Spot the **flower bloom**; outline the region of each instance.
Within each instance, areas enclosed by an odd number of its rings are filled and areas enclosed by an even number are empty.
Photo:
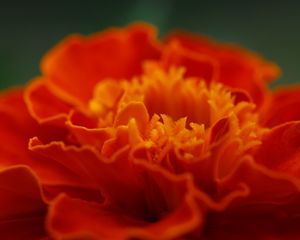
[[[203,37],[180,32],[171,33],[161,41],[157,40],[154,28],[145,24],[136,24],[120,29],[115,28],[87,37],[74,35],[67,38],[45,55],[41,63],[41,75],[22,88],[16,88],[2,92],[0,96],[0,196],[1,210],[0,239],[296,239],[300,237],[300,109],[300,87],[288,88],[271,91],[267,86],[268,82],[277,78],[280,72],[278,67],[255,54],[233,45],[218,43]]]

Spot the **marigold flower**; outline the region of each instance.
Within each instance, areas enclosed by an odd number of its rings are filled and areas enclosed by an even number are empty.
[[[300,191],[300,168],[298,162],[300,155],[300,134],[299,87],[271,91],[267,86],[268,82],[277,78],[280,71],[276,65],[249,51],[233,45],[218,43],[203,37],[180,32],[171,33],[160,42],[156,37],[155,28],[146,24],[136,24],[123,28],[116,28],[86,37],[75,35],[69,37],[55,47],[43,58],[41,66],[42,74],[23,88],[7,90],[0,94],[0,203],[3,208],[0,215],[0,239],[223,239],[292,239],[300,237],[299,207]]]

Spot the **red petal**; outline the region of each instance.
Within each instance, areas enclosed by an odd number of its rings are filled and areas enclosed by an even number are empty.
[[[280,69],[274,64],[267,61],[260,56],[254,53],[240,47],[236,45],[230,44],[226,44],[218,43],[206,37],[199,35],[194,35],[182,32],[173,32],[167,36],[166,40],[167,44],[169,42],[176,41],[189,50],[204,54],[216,59],[225,72],[229,73],[229,75],[224,75],[220,78],[225,78],[229,81],[236,81],[234,79],[230,80],[231,77],[234,76],[238,77],[242,73],[251,73],[249,77],[254,76],[252,74],[257,73],[259,78],[263,81],[270,81],[276,79],[280,73]],[[235,71],[228,71],[231,64],[230,69]]]
[[[129,209],[135,209],[139,207],[136,202],[128,199],[129,195],[137,199],[141,197],[139,191],[141,184],[138,178],[134,173],[135,171],[127,159],[123,159],[122,156],[116,161],[103,158],[91,147],[83,147],[79,148],[72,146],[66,146],[61,142],[54,142],[44,145],[36,139],[33,140],[31,149],[35,152],[45,157],[51,161],[62,166],[65,170],[69,170],[65,173],[73,173],[74,178],[73,186],[89,187],[94,189],[98,189],[109,195],[114,199],[121,202]]]
[[[69,185],[73,187],[92,187],[89,174],[84,167],[80,161],[85,158],[93,154],[86,150],[82,151],[73,146],[66,146],[61,142],[53,142],[49,144],[42,144],[38,138],[31,138],[29,145],[29,150],[34,152],[39,162],[37,162],[37,166],[43,164],[46,169],[47,165],[47,171],[43,169],[39,171],[39,169],[36,170],[42,179],[44,184],[49,185]],[[32,168],[36,169],[36,165]]]
[[[256,163],[250,158],[245,158],[235,170],[234,173],[225,180],[219,183],[219,194],[227,194],[237,187],[241,182],[249,189],[247,194],[243,197],[234,199],[226,209],[222,212],[216,212],[212,214],[210,220],[207,224],[206,234],[209,239],[218,239],[220,238],[231,239],[297,239],[300,235],[299,226],[300,222],[299,218],[300,182],[299,180],[268,169]]]
[[[45,185],[44,183],[43,188],[43,194],[45,198],[48,202],[53,201],[56,197],[62,193],[64,193],[73,198],[82,199],[101,203],[105,200],[104,199],[102,193],[97,188],[95,189],[87,185],[85,186],[77,186],[76,184],[70,185],[72,184],[66,185]]]
[[[239,103],[244,101],[245,102],[252,102],[252,100],[248,93],[246,92],[248,91],[237,89],[231,89],[231,95],[234,99],[234,104],[237,105]]]
[[[188,181],[186,177],[173,177],[166,175],[160,171],[145,165],[145,171],[148,181],[143,190],[146,194],[146,198],[148,205],[148,214],[152,215],[157,213],[164,214],[157,219],[153,222],[149,222],[150,219],[139,219],[128,213],[127,209],[122,209],[117,206],[105,205],[100,205],[95,203],[73,199],[63,196],[58,199],[51,207],[48,217],[48,228],[54,237],[90,237],[96,239],[128,239],[132,238],[145,239],[172,239],[180,237],[196,229],[199,234],[202,221],[202,216],[192,197],[192,193],[187,184]]]
[[[289,122],[274,128],[263,138],[262,143],[258,149],[255,155],[256,160],[260,163],[269,168],[277,171],[283,173],[300,177],[300,166],[299,162],[300,152],[300,122]]]
[[[235,88],[240,88],[248,91],[255,102],[260,104],[262,102],[264,95],[264,82],[277,78],[279,74],[279,68],[273,64],[267,62],[259,56],[233,45],[225,44],[221,44],[200,36],[193,36],[189,34],[177,32],[169,35],[166,40],[167,43],[178,42],[183,47],[195,53],[208,56],[210,58],[214,59],[219,66],[219,77],[218,81]]]
[[[129,79],[134,75],[140,74],[143,61],[149,59],[157,59],[159,56],[159,45],[155,39],[155,30],[150,26],[141,24],[137,24],[124,29],[111,29],[99,34],[92,35],[88,38],[76,35],[68,38],[48,53],[42,62],[42,71],[45,76],[49,78],[49,81],[56,90],[56,93],[59,94],[67,100],[80,106],[86,105],[93,95],[93,91],[95,84],[105,78]]]
[[[36,122],[29,114],[26,106],[23,99],[23,90],[16,90],[18,89],[5,92],[0,95],[0,104],[1,124],[0,126],[2,135],[0,141],[6,142],[4,148],[9,147],[13,145],[14,147],[27,148],[27,145],[29,138],[37,135],[41,138],[49,141],[57,139],[65,140],[66,130],[55,126],[56,125],[39,126]],[[15,151],[12,151],[12,153],[19,154]]]
[[[35,122],[31,118],[28,113],[25,105],[23,99],[23,89],[15,89],[2,93],[0,96],[0,106],[1,122],[0,126],[1,130],[1,134],[0,141],[4,143],[13,143],[18,146],[17,142],[21,143],[30,136],[37,126]]]
[[[294,86],[287,88],[281,88],[274,92],[271,97],[270,101],[265,107],[265,109],[262,109],[261,118],[262,124],[269,127],[272,127],[286,122],[300,120],[300,86]]]
[[[249,157],[245,157],[236,168],[234,172],[231,175],[219,182],[219,193],[222,194],[229,191],[233,187],[241,182],[247,185],[250,190],[248,197],[243,200],[241,200],[240,204],[245,204],[248,202],[259,205],[260,204],[264,204],[270,202],[280,205],[281,204],[285,204],[292,200],[295,195],[299,195],[300,187],[300,181],[283,173],[273,171],[255,162]],[[240,206],[237,204],[232,206],[235,207]],[[252,210],[246,207],[245,210]]]
[[[230,126],[230,121],[228,117],[226,117],[219,120],[213,125],[211,129],[210,140],[210,144],[215,144],[222,140],[229,132]]]
[[[101,150],[103,145],[105,141],[112,137],[112,129],[108,128],[98,128],[97,125],[97,119],[94,119],[90,117],[88,117],[83,114],[79,112],[72,112],[68,118],[66,125],[71,133],[73,134],[76,139],[76,143],[77,142],[82,145],[90,145],[100,150]]]
[[[0,130],[1,134],[0,141],[0,168],[16,164],[27,164],[31,159],[28,153],[28,140],[35,132],[37,127],[36,123],[32,120],[27,111],[25,105],[23,101],[23,90],[12,90],[1,95],[0,100],[0,114],[1,118],[0,123]]]
[[[157,170],[155,166],[141,165],[130,161],[125,151],[121,152],[111,160],[105,159],[97,154],[93,149],[87,147],[83,148],[66,147],[59,143],[52,143],[48,145],[42,145],[36,149],[40,153],[71,168],[80,175],[85,177],[88,181],[94,181],[94,186],[98,185],[101,190],[108,199],[112,206],[116,206],[119,212],[115,217],[115,211],[110,214],[107,209],[98,209],[105,216],[105,220],[100,214],[99,225],[90,225],[88,221],[82,221],[82,218],[91,218],[89,209],[87,215],[77,219],[76,222],[67,222],[75,220],[71,214],[63,215],[59,214],[58,218],[63,218],[70,229],[73,225],[75,229],[65,234],[70,234],[74,231],[79,233],[85,229],[106,236],[109,226],[103,225],[106,223],[118,227],[121,212],[136,222],[152,221],[156,219],[159,219],[170,211],[170,218],[161,221],[169,223],[153,227],[149,227],[149,231],[165,231],[166,226],[170,226],[174,225],[173,221],[179,222],[186,227],[178,227],[178,231],[189,231],[185,229],[193,228],[199,224],[198,214],[193,203],[193,198],[189,195],[185,198],[185,192],[192,192],[187,185],[185,177],[171,177],[166,173],[162,174],[161,170]],[[77,210],[74,214],[82,214],[86,210],[82,209],[79,213]],[[117,234],[111,230],[109,234]],[[102,225],[104,229],[100,228]],[[120,228],[119,232],[122,232]]]
[[[41,195],[41,190],[36,178],[32,171],[28,168],[23,166],[16,166],[0,171],[0,203],[1,207],[0,218],[0,239],[39,239],[45,235],[44,226],[44,218],[46,214],[46,205],[43,201]]]
[[[126,125],[129,123],[130,119],[135,119],[140,131],[144,132],[148,124],[149,118],[149,114],[146,107],[145,106],[142,102],[131,102],[123,108],[117,115],[115,121],[115,125],[117,126],[122,125]]]
[[[0,141],[0,170],[9,166],[21,164],[30,166],[37,174],[41,180],[43,184],[57,185],[58,184],[64,185],[73,184],[76,179],[73,173],[68,172],[62,165],[47,158],[42,158],[33,154],[28,149],[28,142],[31,137],[39,134],[43,140],[47,140],[61,138],[60,129],[54,128],[50,126],[45,127],[46,131],[40,128],[36,123],[29,115],[26,109],[26,107],[23,101],[23,94],[22,90],[12,90],[14,91],[7,92],[2,95],[0,99],[0,113],[1,119],[0,130],[1,134]]]
[[[68,104],[64,103],[61,99],[59,99],[55,96],[53,94],[48,88],[45,84],[45,79],[38,79],[33,82],[26,88],[25,93],[25,100],[29,111],[32,117],[37,120],[40,124],[43,123],[52,123],[60,125],[58,126],[63,126],[66,120],[68,114],[71,108]]]
[[[170,44],[170,45],[165,47],[162,58],[162,63],[164,67],[169,68],[173,66],[182,67],[182,66],[186,68],[186,77],[198,77],[202,80],[209,82],[213,81],[217,79],[219,74],[219,68],[218,64],[212,57],[188,50],[183,48],[175,42]]]

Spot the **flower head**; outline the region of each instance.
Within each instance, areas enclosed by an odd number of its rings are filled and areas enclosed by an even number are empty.
[[[178,32],[171,34],[162,41],[157,40],[153,27],[143,24],[136,24],[122,29],[112,29],[87,37],[76,35],[69,37],[49,52],[41,62],[42,75],[23,88],[2,93],[0,101],[1,126],[0,168],[0,202],[8,210],[0,215],[5,227],[0,232],[1,237],[27,235],[32,238],[48,236],[55,239],[197,239],[284,238],[300,236],[298,216],[300,183],[298,162],[300,145],[299,111],[294,108],[299,102],[298,89],[270,91],[266,83],[276,78],[280,72],[278,67],[259,56],[233,45],[221,44],[205,38]],[[286,116],[277,117],[285,112]]]

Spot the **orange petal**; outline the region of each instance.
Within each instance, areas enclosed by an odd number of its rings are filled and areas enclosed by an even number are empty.
[[[211,129],[210,140],[210,144],[215,144],[222,140],[229,132],[230,126],[230,121],[228,117],[226,117],[219,120],[213,125]]]
[[[250,158],[245,158],[235,170],[233,174],[225,180],[220,182],[218,188],[221,195],[232,191],[241,182],[246,185],[249,190],[247,195],[243,197],[234,199],[224,211],[211,214],[210,222],[207,223],[207,238],[212,239],[220,239],[218,238],[233,239],[296,239],[300,236],[299,225],[299,219],[300,181],[284,174],[273,171],[256,163]]]
[[[183,48],[175,42],[170,42],[170,46],[166,46],[163,53],[162,60],[161,60],[164,67],[169,68],[173,66],[177,66],[180,67],[184,66],[186,70],[186,77],[197,77],[208,82],[212,81],[217,80],[219,73],[219,68],[218,64],[212,57],[205,55],[200,54]]]
[[[73,197],[87,199],[97,199],[98,201],[102,201],[102,195],[98,187],[94,183],[89,175],[79,161],[76,161],[76,150],[70,154],[68,148],[62,144],[57,142],[46,145],[42,144],[37,138],[32,138],[29,144],[29,148],[33,153],[33,168],[41,179],[45,196],[50,201],[62,192],[64,192]],[[76,148],[70,147],[71,150]],[[79,156],[80,159],[83,156]]]
[[[252,102],[252,100],[247,91],[238,89],[231,89],[231,94],[234,99],[234,104],[237,105],[239,103],[244,101],[245,102]]]
[[[136,24],[123,29],[114,28],[101,33],[86,37],[75,35],[68,38],[48,53],[44,58],[41,66],[43,74],[47,77],[53,88],[55,88],[57,94],[59,94],[68,101],[81,106],[85,106],[92,97],[95,85],[104,78],[129,79],[133,76],[141,73],[141,66],[143,61],[149,59],[157,59],[159,56],[159,45],[155,39],[155,30],[151,26],[143,24]]]
[[[116,160],[112,159],[110,160],[103,157],[98,154],[93,147],[89,147],[87,146],[78,148],[73,146],[66,146],[61,142],[53,142],[45,145],[38,141],[38,139],[33,139],[31,148],[34,152],[39,154],[49,160],[63,167],[69,175],[72,173],[74,178],[73,182],[73,186],[83,187],[85,186],[94,189],[98,189],[106,195],[108,194],[113,200],[120,202],[129,209],[139,209],[138,203],[129,199],[128,200],[128,195],[138,200],[141,196],[140,195],[141,184],[135,170],[129,162],[128,159],[121,158]]]
[[[264,203],[271,202],[275,204],[282,205],[287,203],[292,200],[294,196],[300,195],[300,181],[293,177],[283,173],[274,171],[267,168],[257,163],[250,157],[245,157],[236,168],[231,175],[219,182],[219,193],[223,194],[229,190],[240,182],[242,182],[246,184],[250,190],[249,195],[238,204],[233,205],[233,207],[237,207],[244,204],[246,207],[247,202],[259,205]],[[251,211],[251,208],[244,207],[246,211]]]
[[[54,142],[47,144],[43,144],[39,139],[35,137],[30,140],[29,146],[29,150],[33,152],[38,160],[36,164],[33,168],[37,168],[36,170],[43,180],[43,183],[47,185],[69,185],[75,187],[92,187],[92,183],[89,174],[82,165],[79,159],[86,157],[92,154],[88,150],[82,151],[73,146],[66,146],[61,142]],[[37,167],[41,165],[47,166],[47,171],[43,169],[39,170]]]
[[[257,54],[251,52],[236,45],[230,44],[219,43],[215,41],[204,36],[177,31],[169,34],[166,39],[167,43],[174,41],[176,41],[189,50],[204,54],[216,59],[220,63],[221,67],[225,71],[229,73],[229,75],[220,76],[223,78],[227,78],[230,82],[235,80],[229,80],[230,77],[235,76],[237,77],[239,72],[240,73],[247,70],[249,74],[250,73],[255,73],[259,74],[259,78],[263,81],[270,81],[276,79],[280,73],[280,70],[278,66],[272,63],[267,61]],[[235,67],[239,67],[234,72],[226,71],[226,67],[229,67],[230,64],[232,64],[230,69],[233,71]]]
[[[109,204],[101,205],[90,202],[72,199],[62,195],[51,207],[48,217],[48,228],[54,237],[90,237],[93,239],[128,239],[132,238],[145,239],[172,239],[180,237],[197,229],[198,233],[200,232],[203,219],[202,215],[194,201],[188,186],[186,176],[182,177],[171,177],[154,168],[149,168],[145,165],[145,170],[144,181],[147,177],[147,184],[144,189],[147,206],[145,210],[149,218],[137,218],[128,213],[128,209],[120,208],[118,206]]]
[[[275,170],[281,173],[284,173],[295,176],[300,177],[300,166],[299,162],[300,152],[300,121],[291,122],[280,125],[274,128],[268,133],[264,137],[262,140],[262,143],[259,147],[255,155],[256,161],[271,169]]]
[[[22,97],[23,91],[15,89],[5,93],[1,94],[0,99],[0,113],[1,119],[0,130],[1,134],[0,139],[0,169],[5,166],[17,163],[25,163],[28,158],[27,151],[27,143],[28,139],[36,127],[36,124],[31,119],[26,110],[26,106],[24,105]]]
[[[21,164],[29,166],[37,173],[43,184],[51,184],[49,185],[58,184],[63,185],[70,184],[74,184],[75,179],[74,174],[69,172],[61,165],[54,161],[50,160],[46,157],[41,157],[33,154],[28,149],[28,141],[32,136],[39,135],[44,140],[63,139],[64,133],[59,132],[61,129],[51,127],[48,124],[44,129],[37,125],[35,121],[30,116],[23,101],[23,94],[22,90],[12,90],[1,95],[0,100],[0,113],[1,119],[0,130],[1,134],[0,141],[0,170],[7,167]]]
[[[26,88],[25,93],[25,99],[29,112],[34,119],[38,121],[39,124],[46,123],[56,124],[60,126],[64,126],[65,120],[66,122],[67,115],[71,108],[72,107],[65,103],[60,99],[53,95],[53,94],[50,90],[45,83],[46,80],[41,78],[34,81]]]
[[[275,210],[272,215],[266,217],[264,214],[258,214],[261,210],[252,208],[253,215],[246,215],[242,213],[237,212],[233,213],[224,212],[224,214],[216,216],[212,214],[210,221],[210,226],[208,226],[205,234],[203,239],[210,239],[215,240],[219,239],[232,240],[237,240],[244,239],[242,240],[265,239],[285,239],[290,240],[299,239],[300,235],[299,226],[300,223],[298,219],[291,218],[289,219],[279,210]]]
[[[100,150],[101,150],[103,145],[105,141],[112,137],[112,129],[108,128],[98,128],[95,119],[89,117],[79,112],[78,112],[73,111],[70,115],[67,120],[66,125],[71,133],[73,134],[76,139],[76,143],[77,142],[82,145],[90,145]]]
[[[142,102],[131,102],[125,106],[117,115],[115,120],[115,124],[116,126],[123,125],[127,125],[132,118],[135,119],[140,131],[144,132],[147,126],[149,119],[149,114],[146,107],[145,106]]]
[[[295,86],[287,88],[280,88],[274,92],[271,97],[270,101],[261,112],[261,120],[262,124],[268,127],[272,127],[289,121],[293,121],[300,120],[300,86]]]
[[[31,117],[24,102],[23,97],[23,90],[19,89],[16,89],[5,92],[0,95],[0,104],[1,124],[0,126],[2,135],[0,141],[4,141],[12,144],[5,144],[4,148],[14,147],[27,148],[28,138],[38,135],[41,138],[49,141],[58,139],[65,140],[66,138],[66,130],[60,127],[53,125],[42,126],[38,125],[36,121]],[[14,154],[17,154],[16,150]]]
[[[60,143],[54,142],[47,145],[37,145],[35,150],[44,155],[72,169],[89,181],[92,181],[95,188],[98,184],[98,187],[110,203],[122,210],[124,214],[128,214],[131,218],[145,221],[162,217],[166,211],[173,209],[176,213],[174,217],[167,218],[165,221],[171,221],[170,227],[174,221],[184,221],[184,228],[178,227],[178,231],[188,231],[187,229],[193,228],[199,224],[198,213],[194,208],[192,197],[188,196],[186,199],[187,203],[183,200],[186,190],[185,178],[177,177],[171,177],[165,172],[162,177],[161,170],[157,170],[155,166],[146,166],[132,162],[128,157],[126,152],[109,160],[102,157],[91,148],[86,147],[78,148],[65,146]],[[116,221],[120,214],[110,217],[106,212],[107,222]],[[106,231],[107,227],[103,224],[103,216],[99,216],[100,226],[103,225],[105,229],[100,229],[95,233],[100,234],[99,231]],[[152,231],[164,231],[166,223],[162,226],[153,227]],[[74,223],[74,227],[77,228],[78,224],[82,224],[82,220],[78,223]],[[92,225],[90,231],[95,231],[95,227]],[[86,218],[91,217],[89,212]],[[66,223],[70,220],[66,218]],[[182,203],[184,205],[177,206]],[[186,220],[189,224],[185,224]],[[76,230],[78,234],[80,230]],[[72,217],[72,214],[67,215]],[[59,218],[64,217],[59,215]],[[86,227],[86,225],[80,227]]]
[[[261,104],[264,96],[264,82],[275,79],[278,77],[280,71],[277,66],[264,60],[260,56],[256,55],[236,46],[217,43],[204,37],[191,35],[186,33],[174,32],[167,37],[166,42],[170,43],[175,41],[179,43],[182,47],[199,54],[206,55],[210,58],[213,58],[219,66],[219,77],[218,81],[235,88],[240,88],[248,91],[256,103]]]
[[[0,203],[1,207],[0,218],[0,239],[40,239],[46,235],[44,228],[44,219],[47,210],[46,205],[42,199],[40,186],[36,177],[30,169],[24,166],[16,166],[0,171]]]
[[[67,194],[69,197],[91,201],[102,203],[104,200],[102,193],[96,188],[92,188],[89,186],[79,186],[75,184],[71,185],[72,184],[66,185],[45,185],[44,183],[43,188],[43,194],[46,200],[49,202],[53,201],[56,197],[62,193]]]

